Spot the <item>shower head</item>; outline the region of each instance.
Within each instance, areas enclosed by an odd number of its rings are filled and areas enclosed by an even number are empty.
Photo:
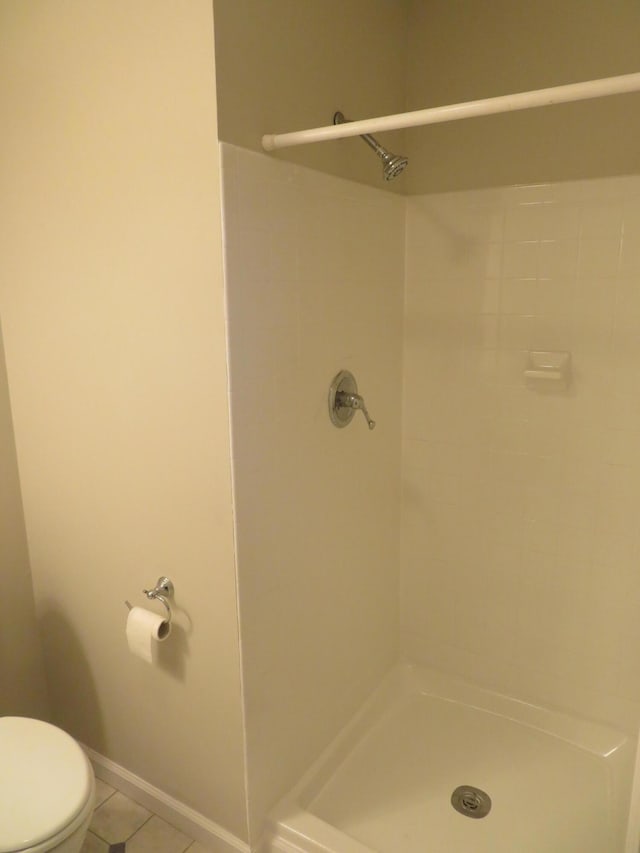
[[[361,137],[376,153],[383,163],[383,176],[386,181],[392,180],[404,171],[408,163],[408,158],[398,155],[392,154],[379,143],[374,137],[369,134],[362,134]],[[345,118],[342,112],[338,111],[334,113],[333,120],[334,125],[350,121]]]
[[[383,162],[383,175],[385,180],[391,180],[401,174],[408,165],[408,158],[398,155],[392,155],[383,148],[377,152]]]

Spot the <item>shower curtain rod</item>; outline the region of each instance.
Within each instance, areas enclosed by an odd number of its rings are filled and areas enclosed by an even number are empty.
[[[589,99],[618,94],[640,91],[640,72],[519,93],[396,114],[375,118],[281,134],[267,134],[262,137],[262,147],[267,151],[287,147],[360,135],[458,120],[466,118]]]

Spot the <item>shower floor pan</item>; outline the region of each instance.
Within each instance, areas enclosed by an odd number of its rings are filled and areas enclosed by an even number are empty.
[[[269,817],[265,850],[271,853],[460,853],[622,853],[634,755],[629,737],[615,729],[504,697],[426,669],[403,665],[394,670],[345,730]],[[490,813],[480,819],[468,815],[478,812],[479,800],[467,795],[467,814],[453,808],[452,793],[461,786],[472,786],[490,797]]]

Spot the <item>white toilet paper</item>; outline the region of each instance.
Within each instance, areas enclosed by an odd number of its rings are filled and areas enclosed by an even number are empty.
[[[171,631],[171,625],[160,615],[146,609],[137,606],[131,608],[128,615],[126,629],[127,642],[131,652],[150,663],[154,661],[156,647],[157,643],[166,639]]]

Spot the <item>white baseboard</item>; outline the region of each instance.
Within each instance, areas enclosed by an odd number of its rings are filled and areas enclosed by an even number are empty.
[[[83,745],[98,778],[114,787],[203,845],[213,853],[251,853],[249,845],[218,824],[199,813],[102,755]]]

